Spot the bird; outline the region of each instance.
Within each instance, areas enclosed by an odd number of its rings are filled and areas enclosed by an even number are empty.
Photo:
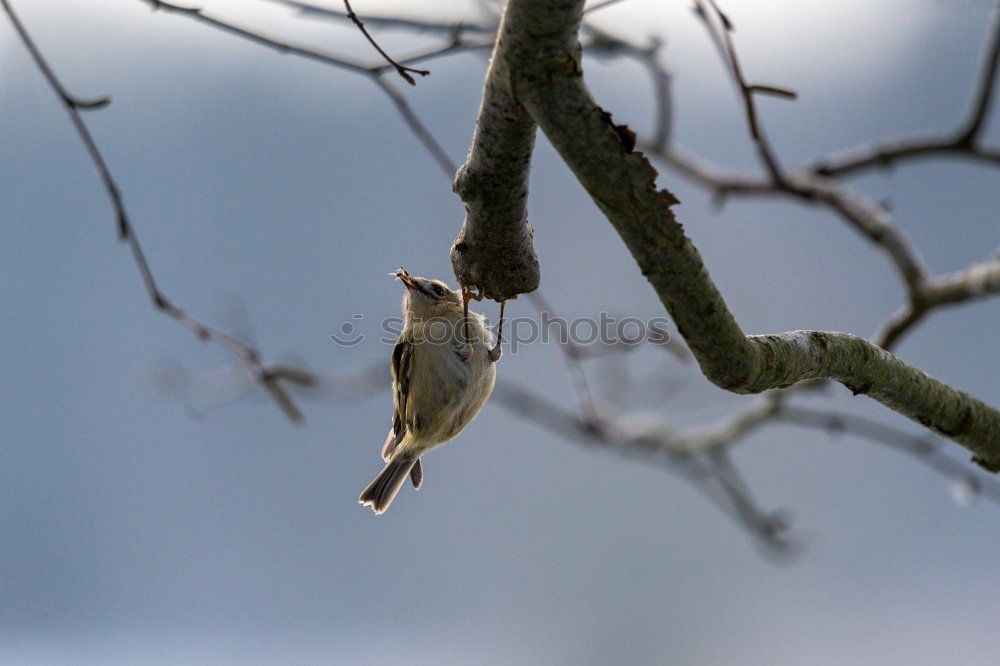
[[[422,455],[456,437],[476,416],[488,399],[494,387],[499,345],[493,346],[492,336],[483,316],[468,310],[469,289],[453,290],[442,281],[410,275],[403,267],[391,274],[400,280],[406,289],[403,299],[404,324],[391,352],[392,393],[394,410],[391,427],[382,449],[384,468],[360,495],[359,503],[371,507],[376,514],[382,514],[389,506],[408,476],[417,490],[423,481]]]

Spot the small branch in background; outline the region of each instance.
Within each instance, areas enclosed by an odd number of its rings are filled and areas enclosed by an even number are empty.
[[[89,101],[83,100],[68,93],[45,59],[14,11],[8,0],[0,0],[2,6],[37,66],[64,106],[97,171],[115,211],[118,236],[121,241],[127,243],[141,279],[153,306],[191,331],[201,340],[211,341],[231,352],[245,365],[252,377],[266,388],[291,421],[297,423],[302,422],[302,414],[297,410],[278,380],[287,378],[262,364],[256,350],[216,328],[203,324],[169,301],[157,284],[124,205],[121,192],[102,154],[80,114],[81,109],[91,110],[105,107],[111,100],[106,97]]]
[[[379,76],[385,70],[383,65],[365,65],[333,53],[295,44],[274,38],[250,28],[240,26],[228,20],[205,14],[202,9],[187,7],[163,0],[140,0],[149,4],[155,9],[160,9],[190,18],[247,40],[276,50],[280,53],[289,53],[358,74],[368,76],[390,99],[401,115],[404,121],[440,167],[451,178],[457,168],[437,141],[414,112],[408,101],[393,87]]]
[[[593,13],[605,8],[618,4],[625,0],[600,0],[585,8],[583,12],[585,15]]]
[[[411,85],[415,85],[415,81],[410,73],[426,76],[430,74],[430,70],[422,70],[404,66],[395,60],[385,52],[369,33],[364,24],[352,8],[349,0],[343,0],[347,12],[347,16],[358,28],[367,40],[397,73],[406,81]]]
[[[785,521],[779,519],[780,513],[768,513],[761,510],[741,482],[733,483],[738,477],[731,474],[735,470],[719,468],[718,460],[702,454],[692,455],[674,449],[656,434],[638,431],[632,433],[616,428],[594,429],[582,418],[571,413],[540,395],[507,381],[497,383],[493,399],[522,418],[532,421],[558,435],[576,443],[605,448],[624,456],[655,464],[683,478],[706,496],[761,544],[766,554],[779,557],[794,555],[793,544],[787,537]]]
[[[386,65],[377,65],[370,68],[373,73],[380,74],[399,65],[411,65],[440,57],[468,51],[482,51],[492,47],[497,26],[495,22],[483,23],[428,21],[422,19],[384,16],[372,16],[365,19],[366,23],[388,29],[404,30],[409,32],[438,34],[445,37],[447,41],[442,45],[398,58]],[[292,0],[267,0],[267,1],[297,9],[302,16],[310,18],[330,20],[340,22],[354,22],[349,13]],[[467,42],[466,35],[480,35],[480,39]]]
[[[826,205],[867,238],[878,245],[888,254],[910,292],[916,291],[929,273],[920,254],[883,208],[859,195],[848,192],[816,177],[801,173],[790,175],[784,173],[776,154],[766,137],[756,111],[754,93],[762,93],[794,99],[795,93],[780,87],[746,83],[738,56],[730,34],[734,26],[713,0],[696,0],[696,14],[706,27],[717,49],[726,63],[743,100],[750,133],[769,176],[767,180],[722,177],[714,167],[697,163],[693,158],[669,160],[680,169],[688,168],[686,174],[712,186],[719,195],[733,192],[750,193],[781,193],[809,203]],[[669,159],[673,152],[660,145],[653,145],[654,152]]]
[[[494,36],[496,29],[496,21],[476,23],[424,20],[425,19],[393,16],[370,16],[365,19],[367,23],[388,29],[396,29],[419,33],[452,34],[459,28],[464,32]],[[330,8],[314,5],[296,0],[266,0],[270,2],[287,6],[299,10],[300,15],[311,18],[324,19],[341,22],[353,22],[347,13]]]
[[[646,68],[653,83],[654,97],[657,100],[653,136],[648,143],[665,149],[670,144],[672,124],[672,80],[670,72],[659,60],[664,42],[655,38],[650,38],[649,44],[645,46],[631,43],[589,23],[582,23],[580,29],[581,33],[589,38],[583,45],[586,55],[598,57],[614,57],[623,56],[630,57]]]
[[[456,32],[444,45],[421,50],[399,58],[399,62],[405,64],[414,64],[461,53],[478,51],[484,52],[493,47],[492,41],[466,41],[460,32]],[[374,71],[379,74],[388,69],[389,65],[376,67]]]
[[[527,296],[545,324],[550,328],[554,326],[559,328],[557,344],[566,364],[568,376],[581,411],[581,419],[588,427],[600,431],[602,427],[602,417],[593,398],[580,357],[580,347],[570,337],[566,321],[557,317],[540,292],[534,291]],[[551,315],[553,319],[548,322],[544,321],[546,314]]]
[[[332,52],[298,45],[273,38],[252,28],[239,25],[233,21],[208,14],[201,8],[187,6],[164,0],[139,0],[150,5],[152,9],[188,17],[225,32],[275,50],[283,54],[289,53],[352,72],[363,74],[370,73],[374,66],[351,59]]]
[[[841,412],[789,406],[785,406],[775,413],[776,421],[814,429],[826,430],[831,436],[845,434],[864,439],[908,455],[950,480],[975,489],[978,495],[996,503],[1000,503],[1000,484],[995,479],[977,473],[966,464],[946,455],[940,448],[941,440],[926,434],[912,434],[867,418]]]
[[[776,86],[760,84],[750,84],[746,81],[731,35],[733,27],[728,17],[723,13],[714,0],[695,0],[695,14],[703,22],[719,52],[728,63],[730,73],[737,87],[743,102],[751,136],[757,146],[761,158],[775,183],[781,183],[784,179],[782,170],[774,151],[765,135],[758,119],[755,100],[755,94],[765,94],[793,100],[798,96],[793,91]]]
[[[873,338],[874,343],[886,349],[891,348],[916,324],[932,311],[940,307],[959,304],[993,296],[1000,293],[1000,257],[972,265],[965,269],[949,275],[931,277],[926,279],[914,298],[889,318]]]
[[[450,158],[437,140],[415,112],[401,92],[380,77],[375,74],[373,81],[377,87],[385,93],[396,108],[405,123],[432,157],[446,176],[451,177],[456,171],[458,167]]]
[[[982,62],[982,67],[964,120],[956,130],[944,134],[889,141],[875,142],[847,150],[837,154],[820,157],[807,170],[823,176],[841,176],[857,173],[871,168],[891,166],[902,160],[940,155],[950,155],[983,161],[1000,167],[1000,148],[989,148],[979,145],[988,113],[993,101],[1000,55],[1000,7],[994,11],[994,22]]]
[[[728,447],[710,451],[707,456],[712,465],[714,473],[712,477],[719,485],[736,513],[741,523],[747,526],[749,532],[757,537],[766,554],[780,555],[784,558],[791,558],[800,553],[801,549],[799,542],[789,537],[790,520],[786,511],[765,512],[761,510],[745,480],[731,460]]]
[[[789,91],[769,86],[749,85],[744,80],[729,33],[733,24],[718,8],[713,0],[697,0],[696,13],[709,30],[717,49],[727,62],[744,100],[751,134],[760,151],[770,176],[765,178],[724,172],[715,166],[662,141],[663,130],[657,130],[653,138],[642,143],[642,147],[697,183],[715,192],[720,203],[729,195],[756,196],[783,196],[829,209],[883,250],[895,266],[907,290],[908,302],[887,320],[872,339],[880,346],[888,350],[935,308],[1000,293],[995,262],[989,261],[973,265],[952,275],[938,276],[931,274],[919,252],[882,205],[837,183],[829,177],[921,155],[956,153],[1000,164],[1000,150],[983,149],[978,143],[994,93],[1000,56],[1000,10],[995,11],[995,20],[976,89],[965,121],[957,131],[948,135],[893,143],[879,143],[845,152],[842,157],[819,158],[813,167],[801,168],[784,174],[774,169],[778,162],[769,144],[763,140],[750,90],[786,95]],[[670,118],[670,96],[660,91],[666,73],[662,65],[634,45],[605,35],[604,46],[608,51],[619,41],[618,52],[640,60],[651,70],[659,118]]]

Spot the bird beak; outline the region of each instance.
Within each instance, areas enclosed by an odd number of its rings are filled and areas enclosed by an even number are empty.
[[[402,266],[396,271],[390,274],[393,275],[402,281],[408,290],[413,291],[422,291],[419,285],[408,273]]]

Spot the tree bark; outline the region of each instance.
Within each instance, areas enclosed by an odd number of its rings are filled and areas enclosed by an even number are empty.
[[[970,449],[979,463],[992,471],[1000,471],[1000,411],[907,365],[892,354],[854,335],[803,330],[763,336],[745,336],[711,279],[701,257],[670,209],[678,201],[668,190],[656,188],[656,171],[642,154],[634,150],[634,135],[627,127],[615,125],[608,114],[596,104],[583,81],[578,33],[584,0],[508,0],[487,78],[484,99],[469,159],[460,172],[455,185],[470,211],[452,253],[457,275],[467,283],[482,286],[490,298],[509,297],[526,285],[535,286],[527,277],[538,272],[524,206],[534,123],[542,130],[622,238],[691,349],[706,377],[718,386],[737,393],[755,393],[812,379],[827,378],[839,381],[857,394],[864,394]]]
[[[524,50],[523,40],[529,38],[528,25],[516,15],[508,12],[504,16],[499,27],[492,60],[487,73],[481,105],[468,158],[456,175],[454,189],[465,203],[466,217],[462,228],[451,249],[453,269],[460,282],[479,290],[483,296],[500,301],[535,290],[540,280],[539,263],[533,247],[533,233],[527,217],[528,178],[536,128],[535,122],[513,98],[510,86],[510,62],[495,55],[512,49],[515,53]]]

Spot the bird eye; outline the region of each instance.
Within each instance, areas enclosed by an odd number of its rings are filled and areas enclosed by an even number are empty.
[[[434,292],[437,296],[443,296],[444,294],[444,290],[438,285],[433,283],[432,288]]]

